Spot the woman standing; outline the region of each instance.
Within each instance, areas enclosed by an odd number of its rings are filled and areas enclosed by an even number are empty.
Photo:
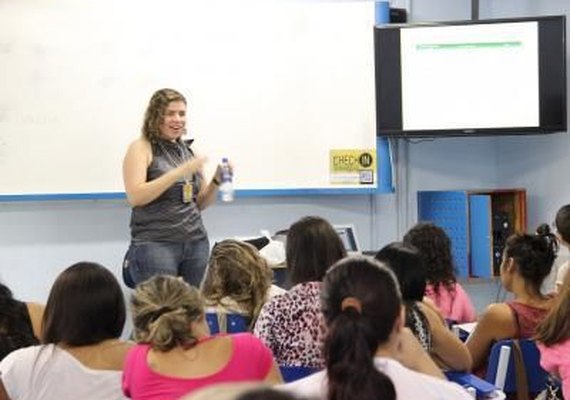
[[[158,274],[166,274],[180,276],[195,287],[199,285],[207,265],[209,246],[207,234],[201,218],[201,211],[214,202],[220,182],[221,168],[217,169],[214,177],[209,183],[205,180],[202,169],[206,159],[195,155],[190,146],[193,141],[183,141],[182,136],[186,133],[187,103],[183,95],[173,89],[160,89],[152,95],[146,111],[141,136],[130,145],[124,159],[123,170],[124,183],[128,201],[133,208],[131,218],[131,243],[124,261],[125,283],[131,286]]]

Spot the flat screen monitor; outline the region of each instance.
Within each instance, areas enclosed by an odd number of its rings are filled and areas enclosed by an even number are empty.
[[[472,21],[462,21],[409,25],[384,25],[375,27],[375,58],[377,135],[382,136],[451,136],[552,133],[566,130],[566,56],[564,15],[528,18]]]
[[[350,224],[346,224],[344,225],[334,225],[334,228],[342,241],[344,245],[345,249],[349,255],[360,254],[361,250],[354,225]]]

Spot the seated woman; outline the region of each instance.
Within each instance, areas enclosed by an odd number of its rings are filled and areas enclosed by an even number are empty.
[[[266,300],[271,287],[272,272],[268,266],[266,261],[252,245],[235,240],[224,240],[213,247],[206,276],[202,285],[202,293],[205,299],[206,311],[217,313],[221,321],[224,314],[241,314],[246,318],[248,326],[251,330],[259,313]]]
[[[507,239],[500,271],[501,282],[505,289],[514,295],[514,300],[503,303],[490,304],[480,318],[476,327],[470,336],[466,344],[472,356],[474,367],[480,375],[484,374],[490,348],[494,341],[510,338],[532,338],[535,334],[536,327],[543,319],[553,302],[552,296],[542,294],[540,289],[544,279],[550,272],[556,255],[557,245],[555,237],[549,232],[548,225],[543,224],[536,235],[522,234],[514,234]]]
[[[409,330],[404,327],[404,312],[396,279],[391,271],[379,262],[370,258],[357,256],[344,259],[333,266],[327,273],[323,283],[322,308],[328,329],[325,345],[326,371],[321,371],[303,379],[281,386],[285,390],[314,399],[341,400],[384,400],[407,399],[437,400],[443,399],[466,400],[472,398],[465,390],[456,384],[447,382],[441,372]]]
[[[443,229],[431,223],[422,223],[417,224],[406,233],[403,240],[406,245],[410,245],[416,248],[424,258],[427,272],[426,278],[427,282],[425,294],[437,307],[447,321],[461,323],[476,321],[475,309],[468,295],[463,288],[457,281],[455,274],[451,250],[451,241]]]
[[[325,366],[322,351],[322,343],[326,329],[320,310],[321,281],[329,267],[337,261],[346,256],[345,248],[340,238],[330,223],[319,217],[305,217],[291,225],[287,233],[286,246],[286,261],[293,287],[286,293],[273,298],[263,306],[253,331],[271,349],[278,364],[284,366],[299,366],[319,369]]]
[[[210,336],[205,319],[203,300],[198,290],[174,276],[158,275],[138,285],[131,299],[135,338],[138,343],[129,353],[124,370],[123,381],[123,391],[126,396],[135,399],[178,399],[184,395],[211,384],[226,382],[255,381],[281,382],[281,377],[269,349],[258,339],[249,333]]]
[[[44,306],[34,303],[25,303],[14,299],[12,293],[8,287],[0,283],[0,361],[5,358],[8,354],[17,349],[38,344],[41,333],[41,321],[43,314]]]
[[[467,348],[454,333],[449,330],[445,322],[438,312],[422,301],[426,286],[425,273],[425,267],[422,257],[416,249],[398,242],[394,242],[386,246],[377,253],[375,258],[384,263],[395,273],[399,283],[405,308],[406,325],[414,334],[424,348],[438,364],[448,369],[461,371],[470,370],[471,366],[471,357]]]
[[[566,204],[560,208],[557,212],[555,219],[556,235],[561,247],[568,249],[570,246],[570,204]],[[555,288],[556,293],[560,291],[570,266],[570,261],[566,261],[560,265],[556,273]]]
[[[122,292],[119,284],[113,274],[104,267],[94,263],[82,262],[73,265],[62,272],[55,281],[49,295],[43,319],[43,344],[17,350],[8,355],[0,364],[1,381],[0,388],[0,399],[32,399],[36,400],[53,399],[80,399],[84,400],[113,399],[122,399],[121,384],[121,374],[126,354],[131,345],[118,339],[122,332],[126,313]]]
[[[548,372],[561,379],[562,385],[563,398],[570,399],[570,274],[566,274],[563,283],[558,289],[558,293],[554,301],[554,305],[542,322],[537,326],[535,338],[540,351],[541,357],[540,362],[542,367]]]

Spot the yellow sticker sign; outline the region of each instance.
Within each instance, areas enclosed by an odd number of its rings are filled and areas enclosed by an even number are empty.
[[[330,180],[332,184],[343,184],[366,185],[374,184],[376,180],[376,175],[377,171],[376,164],[376,154],[375,150],[369,149],[360,150],[350,149],[330,149]]]

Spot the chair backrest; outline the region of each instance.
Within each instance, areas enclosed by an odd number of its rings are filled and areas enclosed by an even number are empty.
[[[286,366],[282,365],[279,366],[281,374],[285,383],[292,382],[303,378],[314,373],[319,371],[319,369],[315,368],[299,366]]]
[[[545,389],[548,375],[540,366],[540,353],[534,341],[529,339],[519,339],[518,341],[522,355],[522,359],[525,370],[528,383],[528,391],[531,393],[537,393]],[[489,382],[494,383],[498,372],[498,368],[500,361],[501,348],[506,345],[512,351],[508,352],[503,351],[504,354],[508,354],[508,362],[506,362],[506,374],[503,392],[508,393],[512,393],[517,392],[517,385],[515,359],[515,349],[513,345],[513,338],[496,342],[492,347],[490,352],[487,370],[486,379]]]
[[[218,312],[206,312],[206,318],[211,334],[224,333],[232,333],[247,332],[249,323],[248,319],[245,315],[219,312]]]

